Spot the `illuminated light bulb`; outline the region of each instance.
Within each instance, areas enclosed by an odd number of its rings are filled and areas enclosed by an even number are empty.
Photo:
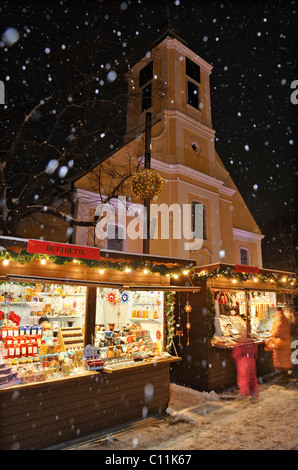
[[[9,260],[7,259],[6,258],[3,262],[3,265],[7,266],[9,264]]]
[[[128,273],[132,270],[130,268],[126,268],[125,271],[127,273]]]
[[[269,281],[273,283],[275,281],[273,279],[269,279],[271,280]]]
[[[145,268],[143,272],[145,273],[143,274],[148,274],[149,271],[146,269]]]
[[[256,278],[254,278],[254,282],[258,282],[258,279]]]
[[[78,263],[78,260],[77,259],[73,259],[73,263]]]
[[[185,275],[187,275],[189,271],[188,270],[184,270],[183,273]]]
[[[42,265],[45,265],[46,263],[46,259],[41,259],[41,261],[40,261]]]
[[[99,272],[100,274],[104,274],[105,270],[104,272],[104,269],[100,269]]]
[[[282,278],[282,282],[284,282],[284,283],[288,280],[285,278],[286,277]]]
[[[175,274],[172,276],[176,279],[178,279],[179,276],[176,274]]]
[[[233,284],[237,283],[237,281],[238,280],[234,279],[232,281]]]

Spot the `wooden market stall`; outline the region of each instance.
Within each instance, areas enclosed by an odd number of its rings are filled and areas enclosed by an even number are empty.
[[[174,329],[165,316],[173,307],[173,292],[189,293],[189,286],[171,286],[170,276],[188,277],[186,271],[195,264],[189,260],[177,260],[146,255],[136,255],[105,251],[89,253],[89,258],[76,257],[70,252],[68,256],[48,255],[43,252],[29,252],[29,241],[1,237],[0,282],[1,338],[4,349],[0,363],[0,414],[1,420],[0,449],[42,449],[134,420],[164,413],[169,403],[170,364],[181,359],[176,355],[172,356],[166,351],[171,348]],[[199,287],[191,289],[198,291]]]
[[[272,322],[272,315],[282,298],[283,303],[286,308],[285,296],[298,295],[295,273],[268,270],[236,265],[215,264],[195,268],[194,282],[201,287],[200,293],[191,294],[177,294],[178,302],[175,308],[175,319],[181,326],[181,331],[177,330],[175,345],[179,355],[184,360],[171,366],[171,377],[174,382],[202,391],[220,390],[236,384],[236,369],[231,353],[237,339],[243,334],[251,336],[258,345],[257,372],[259,378],[273,371],[272,358],[272,353],[264,350],[264,340],[268,338]],[[188,295],[192,309],[188,319],[184,307],[186,301]]]

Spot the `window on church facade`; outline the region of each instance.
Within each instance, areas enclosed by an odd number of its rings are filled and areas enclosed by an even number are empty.
[[[187,103],[193,107],[199,110],[200,98],[200,67],[192,61],[186,57],[186,67],[187,89]]]
[[[249,265],[249,261],[248,250],[247,248],[240,248],[240,264],[243,265]]]
[[[124,251],[124,229],[120,225],[114,224],[116,225],[110,224],[108,225],[107,236],[107,249],[109,250]]]
[[[207,240],[206,218],[206,207],[204,204],[194,201],[192,203],[192,231],[195,232],[195,224],[196,220],[195,219],[196,209],[196,205],[202,205],[203,207],[203,240]]]
[[[142,107],[141,111],[143,112],[149,109],[152,105],[152,84],[151,82],[153,78],[153,61],[152,61],[148,64],[142,69],[141,70],[139,74],[139,87],[141,91],[142,101]]]

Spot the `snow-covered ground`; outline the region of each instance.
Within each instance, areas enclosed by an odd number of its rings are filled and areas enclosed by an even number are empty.
[[[237,390],[220,394],[195,391],[191,389],[171,384],[171,397],[168,410],[168,417],[164,419],[140,422],[133,426],[120,432],[116,432],[103,438],[86,439],[87,442],[72,446],[67,449],[78,450],[193,450],[298,450],[298,381],[291,380],[290,385],[284,387],[277,385],[277,378],[267,383],[260,383],[260,397],[254,403],[249,399],[241,399]]]

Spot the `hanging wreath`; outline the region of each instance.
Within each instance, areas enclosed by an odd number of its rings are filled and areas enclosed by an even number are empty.
[[[116,294],[113,292],[109,292],[107,295],[107,299],[106,297],[107,302],[111,305],[116,305]]]
[[[152,199],[159,196],[162,191],[164,186],[164,182],[161,176],[155,170],[149,169],[145,169],[133,175],[132,179],[132,183],[131,185],[133,193],[138,197],[142,199]]]
[[[121,300],[123,303],[127,303],[129,301],[129,297],[127,293],[123,293],[121,296]]]

